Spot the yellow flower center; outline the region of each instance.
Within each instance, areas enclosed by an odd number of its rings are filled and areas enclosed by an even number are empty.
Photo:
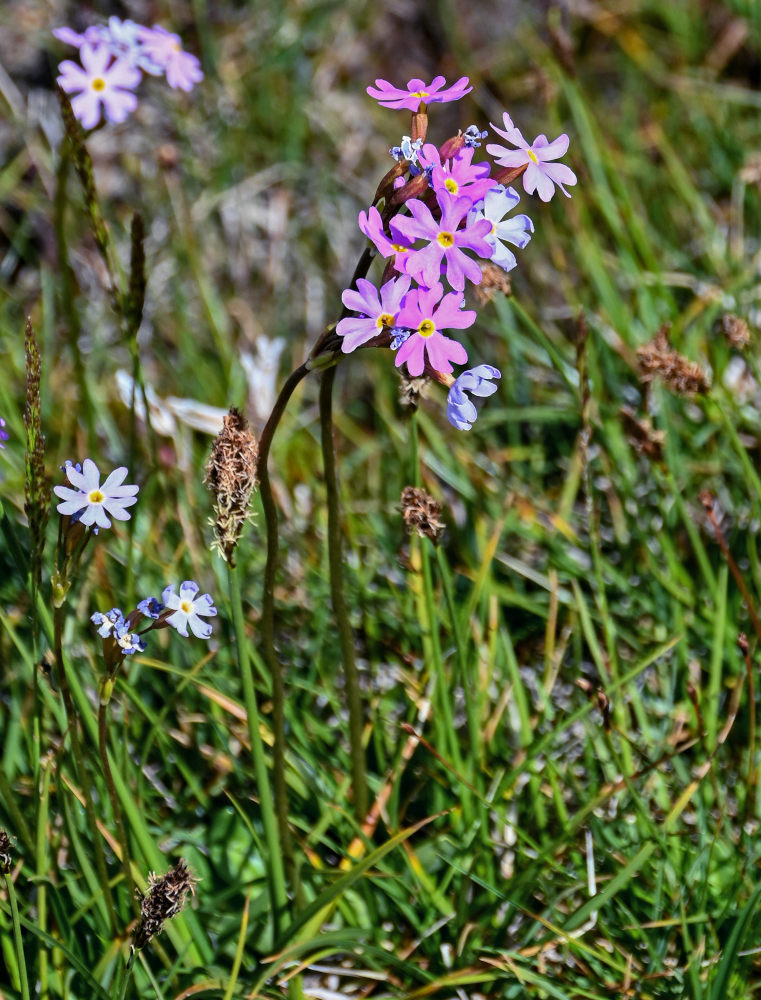
[[[386,313],[382,313],[376,320],[376,325],[380,331],[385,327],[391,328],[394,324],[394,315]]]
[[[99,92],[103,91],[106,87],[106,83],[104,79],[100,77],[95,77],[91,82],[91,86],[94,91]]]
[[[185,599],[180,601],[180,610],[188,614],[192,613],[192,603]]]
[[[418,325],[418,333],[425,338],[430,337],[436,330],[434,322],[430,319],[425,319]]]
[[[459,187],[456,181],[452,178],[448,178],[445,182],[445,187],[448,192],[455,195],[459,192]]]
[[[101,491],[99,489],[91,490],[88,496],[88,501],[93,504],[102,503],[105,498]]]
[[[174,41],[176,42],[172,42],[171,47],[173,51],[177,52],[181,52],[182,50],[182,45],[178,42]]]
[[[421,91],[417,91],[419,92],[414,92],[413,91],[412,96],[420,98],[421,100],[429,96],[429,92]]]
[[[446,231],[442,231],[438,234],[437,239],[438,243],[444,248],[449,248],[454,245],[455,239],[452,233]]]
[[[395,252],[400,253],[408,252],[409,248],[405,246],[399,244],[393,243],[392,247]]]
[[[528,148],[526,151],[530,159],[536,164],[539,162],[537,157],[531,148]]]

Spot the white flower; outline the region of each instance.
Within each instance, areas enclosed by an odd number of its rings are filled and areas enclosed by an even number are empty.
[[[81,473],[73,464],[67,464],[65,471],[68,479],[74,489],[63,486],[54,486],[54,492],[63,502],[57,505],[57,511],[63,515],[75,516],[85,526],[97,525],[108,529],[111,525],[108,515],[119,521],[129,520],[130,515],[124,508],[135,504],[139,486],[133,485],[122,486],[128,471],[126,467],[117,468],[108,477],[101,487],[100,482],[100,472],[94,462],[88,458],[84,461]]]
[[[534,230],[533,222],[527,215],[519,215],[505,220],[504,216],[516,206],[520,199],[514,188],[497,185],[485,194],[482,202],[477,203],[468,215],[468,225],[485,218],[492,224],[492,230],[484,239],[494,248],[491,258],[492,263],[508,271],[517,265],[516,255],[501,242],[505,240],[522,249],[527,245]]]
[[[217,612],[210,595],[206,594],[196,597],[199,587],[194,581],[185,581],[180,585],[179,596],[174,592],[175,584],[167,586],[162,593],[162,600],[165,606],[175,612],[166,618],[166,622],[184,636],[188,636],[187,625],[197,638],[208,639],[212,631],[210,624],[202,620],[201,616],[215,616]]]

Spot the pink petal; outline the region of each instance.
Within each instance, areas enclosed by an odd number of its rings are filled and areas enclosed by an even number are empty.
[[[567,134],[563,134],[551,143],[547,144],[541,144],[535,143],[533,148],[536,156],[541,161],[555,160],[563,156],[567,151],[569,144],[569,138]]]

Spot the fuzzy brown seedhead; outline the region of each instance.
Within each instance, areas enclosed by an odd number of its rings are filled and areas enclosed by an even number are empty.
[[[745,348],[750,342],[750,331],[748,325],[745,320],[733,314],[727,313],[720,318],[719,323],[720,330],[730,346],[737,349]]]
[[[643,455],[655,461],[660,461],[663,456],[663,446],[665,438],[665,432],[661,430],[654,430],[649,419],[639,419],[631,408],[624,406],[619,411],[628,442],[637,453]]]
[[[45,538],[45,531],[50,509],[51,484],[45,474],[45,439],[42,433],[41,418],[41,358],[30,317],[25,324],[26,401],[24,419],[26,434],[25,509],[29,525],[31,544],[31,573],[34,586],[39,586],[41,577],[42,557]]]
[[[423,490],[412,486],[406,486],[403,490],[401,496],[401,510],[405,525],[410,534],[415,532],[422,537],[427,537],[437,546],[446,527],[441,520],[441,505]]]
[[[214,519],[215,540],[214,545],[230,565],[234,566],[234,552],[244,524],[250,513],[250,498],[257,484],[258,445],[245,417],[234,406],[223,419],[223,429],[214,441],[203,481],[215,496]]]
[[[181,859],[163,877],[151,872],[148,882],[148,892],[138,893],[141,915],[133,940],[133,949],[138,950],[144,947],[150,940],[161,932],[165,921],[179,914],[185,905],[188,895],[194,894],[194,886],[198,880],[189,872],[185,860]]]
[[[512,293],[511,280],[507,272],[495,265],[487,263],[482,267],[482,281],[474,287],[476,298],[481,306],[485,305],[499,295],[509,297]]]
[[[425,390],[430,381],[429,377],[425,375],[418,377],[409,376],[400,372],[399,400],[401,405],[412,410],[416,410],[421,397],[425,396]]]
[[[9,874],[12,866],[12,847],[10,839],[5,830],[0,830],[0,874],[4,875]]]
[[[681,394],[707,393],[711,385],[706,374],[696,363],[690,361],[671,348],[668,340],[669,324],[665,324],[657,332],[651,341],[637,349],[641,381],[646,384],[659,375],[673,392]]]

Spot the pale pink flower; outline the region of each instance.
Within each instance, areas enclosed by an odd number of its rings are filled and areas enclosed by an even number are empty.
[[[503,116],[505,130],[499,129],[491,122],[493,130],[517,148],[513,149],[496,144],[487,144],[486,149],[489,154],[494,156],[497,164],[504,167],[512,168],[528,164],[523,177],[524,190],[529,194],[536,192],[543,201],[547,202],[553,197],[556,183],[566,196],[570,197],[563,184],[573,185],[577,184],[577,177],[567,165],[548,162],[557,159],[566,153],[569,143],[568,134],[563,134],[550,143],[544,134],[538,135],[531,145],[526,142],[520,130],[515,127],[509,115],[505,112]]]
[[[124,58],[113,60],[106,46],[95,47],[85,41],[80,48],[81,66],[67,59],[58,66],[61,74],[57,79],[58,84],[68,94],[75,94],[71,101],[73,113],[86,129],[91,129],[98,125],[103,110],[108,121],[120,124],[137,106],[137,97],[131,90],[138,85],[141,79],[140,71]]]
[[[193,55],[183,50],[180,37],[159,26],[151,28],[140,27],[139,35],[144,51],[153,61],[164,69],[167,81],[170,87],[188,92],[204,77],[198,59]]]

